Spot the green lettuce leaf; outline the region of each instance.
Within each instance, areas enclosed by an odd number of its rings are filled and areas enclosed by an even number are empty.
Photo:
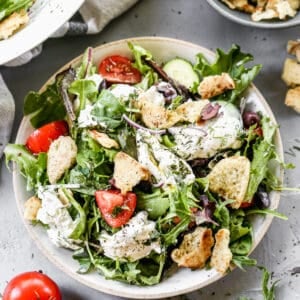
[[[46,172],[47,160],[47,153],[41,153],[37,156],[32,155],[26,148],[24,145],[13,144],[9,144],[5,147],[4,151],[7,165],[10,161],[14,161],[18,166],[22,175],[27,179],[27,190],[29,191],[40,185],[43,185],[47,183],[48,179]]]
[[[45,91],[40,94],[32,91],[28,93],[25,99],[23,111],[25,116],[30,115],[30,120],[31,124],[34,128],[38,128],[45,124],[53,121],[60,120],[64,119],[66,115],[66,111],[56,83],[47,86]]]
[[[269,165],[269,161],[277,157],[276,150],[274,145],[272,141],[274,135],[277,128],[277,126],[272,123],[268,117],[262,117],[261,121],[263,133],[263,139],[257,139],[252,148],[253,150],[253,158],[251,162],[250,173],[250,178],[245,198],[245,202],[246,201],[250,202],[257,190],[261,182],[266,178],[268,170]]]
[[[133,66],[141,72],[144,76],[143,80],[139,83],[136,86],[144,90],[148,89],[150,87],[156,82],[158,81],[158,76],[149,65],[145,63],[145,60],[152,60],[153,58],[152,54],[149,51],[138,45],[128,42],[128,46],[132,52],[132,53],[134,57],[134,61]]]
[[[239,96],[244,92],[254,79],[259,72],[262,66],[260,65],[255,65],[249,68],[245,67],[245,64],[253,60],[253,56],[250,54],[244,53],[240,51],[240,47],[234,44],[228,53],[226,53],[220,49],[216,49],[216,58],[213,63],[209,63],[206,59],[202,53],[198,54],[196,63],[194,69],[203,77],[220,74],[223,72],[229,73],[235,83],[235,89],[226,92],[221,95],[214,97],[214,100],[225,100],[233,103],[237,102]]]
[[[107,90],[103,90],[100,94],[96,103],[94,105],[91,114],[97,122],[101,125],[110,129],[114,129],[118,127],[122,124],[122,116],[126,111],[125,107],[111,92]]]
[[[138,200],[138,201],[137,205],[139,210],[144,210],[148,212],[148,217],[153,220],[155,220],[164,215],[170,206],[169,197],[168,193],[165,191],[161,191],[161,189],[156,189],[155,191],[150,194],[143,193],[141,192],[137,192]]]
[[[98,93],[98,89],[94,81],[90,80],[83,79],[79,79],[71,83],[71,84],[68,90],[71,94],[73,94],[77,96],[79,100],[79,105],[77,114],[86,107],[86,104],[90,104],[96,102]]]

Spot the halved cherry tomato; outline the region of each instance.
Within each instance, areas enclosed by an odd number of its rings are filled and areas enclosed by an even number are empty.
[[[49,123],[35,130],[28,138],[26,142],[26,146],[32,153],[37,154],[41,152],[47,152],[50,146],[50,144],[60,136],[69,134],[68,133],[68,126],[66,121],[56,121]]]
[[[99,68],[99,72],[108,82],[115,83],[121,83],[134,84],[140,82],[142,77],[140,72],[132,66],[132,61],[126,57],[118,55],[114,55],[104,58],[100,63]]]
[[[119,190],[101,190],[95,192],[96,201],[101,213],[107,224],[114,228],[118,228],[127,223],[133,214],[136,207],[137,198],[135,193],[129,192],[124,195],[123,196]]]
[[[3,300],[51,300],[61,300],[62,298],[59,288],[55,282],[51,278],[44,274],[36,271],[22,273],[16,276],[9,282],[4,291],[3,296]]]
[[[257,136],[262,137],[263,135],[263,131],[261,127],[259,126],[257,126],[254,130],[254,132]]]

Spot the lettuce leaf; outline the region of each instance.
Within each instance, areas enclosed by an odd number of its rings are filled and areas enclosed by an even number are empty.
[[[124,105],[108,90],[103,90],[100,94],[96,103],[94,105],[91,114],[94,118],[101,126],[106,127],[110,129],[114,129],[120,126],[123,122],[122,117],[126,110]]]
[[[47,153],[41,153],[37,156],[32,155],[26,148],[24,145],[12,144],[8,144],[4,151],[6,157],[6,161],[7,165],[10,161],[16,162],[19,168],[21,173],[27,180],[27,190],[29,191],[40,185],[46,184],[48,179],[46,172],[47,158]]]
[[[250,173],[250,178],[245,198],[245,201],[251,201],[259,186],[262,181],[266,178],[268,170],[269,161],[277,157],[276,150],[272,140],[276,130],[277,126],[272,123],[269,118],[264,116],[261,120],[262,127],[263,133],[263,139],[257,139],[252,148],[253,150],[253,158],[251,162]]]
[[[203,77],[220,74],[223,72],[229,73],[235,83],[235,89],[226,92],[221,95],[214,97],[214,100],[223,100],[235,103],[237,102],[239,96],[244,92],[254,79],[259,72],[262,66],[260,65],[255,65],[249,68],[245,67],[246,63],[253,60],[253,56],[250,54],[244,53],[240,51],[240,47],[236,45],[233,45],[227,54],[223,50],[219,49],[216,50],[216,58],[213,63],[209,63],[206,59],[201,53],[196,56],[196,63],[194,69]]]
[[[158,81],[158,76],[149,65],[145,63],[145,60],[152,60],[153,58],[152,54],[149,51],[138,45],[136,45],[130,42],[128,42],[128,46],[132,52],[132,53],[134,57],[134,61],[133,66],[141,72],[144,76],[143,80],[139,83],[136,86],[144,90],[146,90],[151,87],[154,83]]]
[[[30,120],[31,124],[34,128],[38,128],[45,124],[53,121],[60,120],[64,119],[66,115],[66,111],[60,94],[56,82],[46,87],[45,91],[40,94],[32,91],[28,93],[25,99],[23,111],[25,116],[30,115]]]

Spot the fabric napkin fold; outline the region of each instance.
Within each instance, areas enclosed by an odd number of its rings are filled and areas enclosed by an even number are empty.
[[[100,32],[109,22],[123,13],[136,3],[139,0],[86,0],[77,13],[73,17],[54,33],[52,37],[62,37],[68,35],[74,35],[95,34]],[[0,73],[0,159],[1,157],[5,146],[9,139],[13,122],[15,108],[13,99]],[[6,66],[18,66],[30,62],[33,58],[41,53],[42,49],[42,45],[39,45],[30,51],[15,59],[7,63]]]

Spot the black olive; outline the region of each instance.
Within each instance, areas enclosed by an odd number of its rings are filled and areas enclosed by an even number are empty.
[[[152,193],[152,184],[148,181],[141,181],[136,187],[141,191],[148,194]]]
[[[268,208],[270,205],[270,199],[268,194],[264,187],[260,186],[259,187],[255,195],[254,200],[257,207],[261,209]]]
[[[254,112],[247,111],[243,113],[242,117],[245,128],[249,128],[251,126],[255,124],[259,125],[260,121],[260,118],[258,114]]]

